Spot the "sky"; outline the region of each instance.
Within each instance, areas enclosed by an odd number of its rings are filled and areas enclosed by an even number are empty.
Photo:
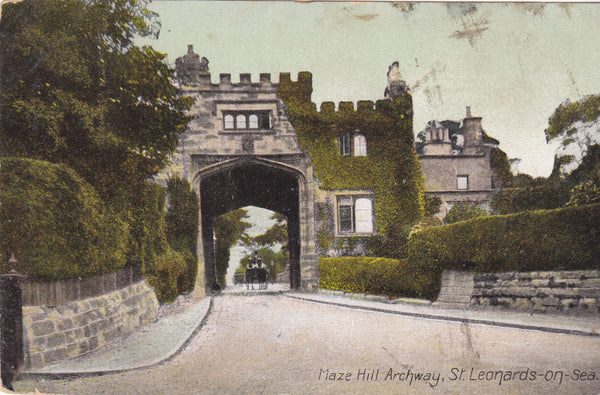
[[[251,73],[256,82],[260,73],[270,73],[276,82],[280,72],[290,72],[293,80],[301,70],[313,73],[313,103],[383,99],[389,65],[398,60],[402,78],[409,84],[413,98],[415,135],[431,120],[463,120],[466,106],[471,106],[473,116],[481,116],[485,132],[500,141],[500,147],[512,158],[521,158],[518,171],[536,176],[548,176],[552,168],[555,145],[546,143],[544,131],[555,108],[567,99],[575,101],[589,94],[600,93],[600,4],[516,3],[403,3],[375,2],[361,3],[333,2],[161,1],[155,0],[149,7],[160,15],[161,31],[159,40],[141,40],[138,44],[148,44],[167,54],[170,63],[187,52],[187,44],[193,44],[195,52],[208,58],[213,83],[218,83],[219,73],[231,73],[235,83],[240,73]]]

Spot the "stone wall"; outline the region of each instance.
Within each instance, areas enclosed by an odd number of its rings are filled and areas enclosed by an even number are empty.
[[[474,284],[471,302],[471,308],[483,307],[516,310],[532,312],[590,315],[600,313],[600,270],[587,270],[585,271],[559,271],[529,272],[523,273],[513,272],[490,274],[474,274]]]
[[[25,369],[36,369],[63,360],[80,356],[117,340],[144,324],[155,320],[158,309],[158,302],[153,289],[144,280],[127,287],[101,296],[71,302],[54,307],[42,306],[23,306],[25,361]]]

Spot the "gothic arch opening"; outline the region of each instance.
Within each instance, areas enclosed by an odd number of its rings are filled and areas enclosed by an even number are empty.
[[[232,162],[225,162],[200,174],[196,177],[200,202],[201,227],[200,231],[202,254],[204,258],[205,278],[207,291],[212,292],[221,290],[216,278],[215,253],[214,224],[215,218],[232,210],[248,206],[254,206],[264,208],[284,215],[287,219],[290,277],[290,285],[292,289],[300,289],[301,281],[300,259],[301,249],[300,196],[304,181],[300,172],[286,166],[261,161],[247,160]]]

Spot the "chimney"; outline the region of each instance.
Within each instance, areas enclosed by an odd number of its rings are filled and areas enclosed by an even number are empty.
[[[190,54],[194,54],[193,47],[193,45],[188,45],[188,52],[186,53]]]
[[[472,107],[468,106],[466,108],[466,118],[470,118],[472,117],[471,108]]]

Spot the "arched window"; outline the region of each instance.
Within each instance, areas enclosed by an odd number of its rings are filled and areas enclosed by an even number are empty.
[[[356,233],[373,233],[372,201],[370,199],[364,198],[360,198],[355,201],[355,221]]]
[[[233,115],[229,114],[226,114],[224,118],[224,128],[227,129],[234,129],[234,119]]]
[[[246,121],[246,116],[242,114],[238,114],[236,118],[236,129],[245,129],[247,128]]]
[[[258,129],[259,125],[258,120],[258,116],[255,114],[251,114],[249,117],[249,129]]]
[[[358,134],[354,136],[354,155],[357,156],[367,156],[367,144],[365,136],[361,134]]]

